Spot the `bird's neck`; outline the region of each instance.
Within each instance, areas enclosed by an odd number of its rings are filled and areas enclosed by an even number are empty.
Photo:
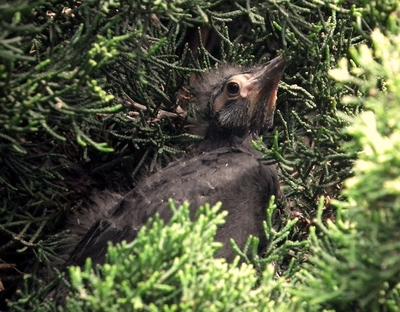
[[[204,141],[200,145],[200,150],[211,150],[216,149],[222,147],[230,146],[249,145],[251,141],[257,137],[256,135],[251,133],[247,130],[239,129],[223,129],[216,127],[210,126],[207,131],[205,137]]]

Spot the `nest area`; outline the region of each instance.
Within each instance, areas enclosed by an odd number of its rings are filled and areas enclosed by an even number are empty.
[[[340,87],[328,76],[328,72],[353,47],[370,42],[370,31],[376,27],[385,27],[391,20],[395,5],[389,1],[382,4],[355,4],[351,0],[339,5],[317,1],[232,1],[174,1],[170,3],[155,1],[75,1],[38,1],[7,3],[0,6],[2,25],[0,44],[0,198],[0,309],[6,306],[5,299],[16,298],[14,293],[27,273],[39,278],[44,267],[56,261],[67,234],[61,231],[67,215],[85,205],[94,189],[122,191],[133,187],[140,178],[182,154],[201,138],[189,122],[191,93],[188,87],[192,78],[206,70],[226,63],[246,66],[264,63],[279,52],[286,55],[289,62],[279,90],[274,132],[264,134],[264,140],[255,142],[255,147],[264,153],[266,162],[276,163],[279,168],[285,201],[278,217],[274,219],[278,226],[297,217],[299,223],[290,235],[296,242],[308,239],[310,226],[315,225],[319,197],[325,196],[326,202],[323,219],[336,219],[330,200],[341,198],[342,182],[351,175],[354,155],[343,148],[350,139],[342,130],[347,124],[340,114],[351,116],[363,109],[362,105],[346,106],[339,101],[343,96],[360,92],[356,85]],[[35,280],[26,289],[34,288]]]

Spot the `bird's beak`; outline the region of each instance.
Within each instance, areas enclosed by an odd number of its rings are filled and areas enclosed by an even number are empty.
[[[253,122],[253,126],[259,129],[272,127],[274,113],[276,105],[278,85],[283,75],[286,62],[282,56],[278,56],[271,60],[268,64],[254,72],[247,85],[253,90],[249,94],[250,100],[253,105],[252,110]]]

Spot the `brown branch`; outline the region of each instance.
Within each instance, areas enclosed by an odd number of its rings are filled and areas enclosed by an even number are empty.
[[[152,122],[157,122],[165,118],[185,118],[186,116],[186,111],[184,111],[179,105],[176,109],[176,113],[167,111],[165,110],[159,109],[157,113],[156,118],[153,119]],[[131,109],[137,110],[143,112],[147,111],[148,109],[146,106],[137,102],[132,99],[125,93],[125,97],[124,101],[126,106]],[[133,118],[138,116],[135,111],[128,115]]]

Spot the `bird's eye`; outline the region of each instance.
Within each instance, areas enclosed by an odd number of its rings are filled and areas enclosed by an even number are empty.
[[[239,84],[235,82],[229,82],[226,87],[226,89],[230,96],[235,96],[239,94],[240,88]]]

